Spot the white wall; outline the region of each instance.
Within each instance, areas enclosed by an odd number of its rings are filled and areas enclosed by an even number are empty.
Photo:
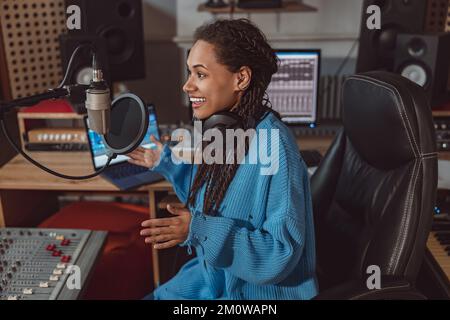
[[[362,0],[304,0],[304,3],[315,7],[319,10],[315,12],[285,13],[272,13],[234,14],[234,18],[245,17],[256,23],[267,36],[272,46],[276,48],[286,47],[297,48],[321,48],[324,57],[344,57],[358,37],[359,33],[362,5]],[[203,23],[214,18],[229,18],[228,14],[213,15],[206,12],[197,12],[197,6],[206,0],[177,0],[177,36],[174,40],[183,47],[192,45],[192,35],[195,29]],[[355,58],[357,50],[352,54]]]
[[[205,22],[215,18],[228,18],[230,15],[219,15],[215,16],[206,12],[197,12],[197,6],[207,0],[143,0],[144,33],[146,56],[146,79],[127,82],[128,88],[148,101],[156,104],[160,121],[164,123],[174,122],[178,120],[188,121],[188,109],[184,107],[185,101],[183,97],[181,88],[185,75],[185,65],[186,50],[192,46],[192,36],[195,29]],[[305,3],[318,8],[317,12],[297,13],[234,15],[235,18],[246,17],[255,22],[266,35],[274,48],[318,48],[322,49],[323,62],[322,69],[325,73],[333,73],[358,38],[362,6],[362,0],[304,0]],[[353,52],[352,57],[356,58],[357,48]]]
[[[188,121],[188,108],[182,106],[181,83],[180,49],[173,40],[176,35],[177,30],[176,9],[177,5],[175,0],[143,0],[143,23],[145,44],[146,70],[146,78],[141,80],[131,81],[125,83],[131,91],[137,94],[146,101],[155,103],[157,110],[159,121],[162,123],[172,123],[178,120]]]

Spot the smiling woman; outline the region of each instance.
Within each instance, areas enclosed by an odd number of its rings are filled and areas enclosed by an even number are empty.
[[[277,70],[277,58],[262,32],[252,23],[245,19],[232,20],[219,20],[198,28],[195,34],[195,42],[190,52],[187,63],[189,76],[183,88],[191,99],[194,116],[205,123],[212,118],[225,113],[239,119],[239,129],[248,130],[253,129],[256,133],[252,138],[241,141],[239,148],[244,147],[246,159],[241,163],[237,162],[206,163],[194,164],[174,161],[173,154],[169,146],[156,141],[157,150],[137,150],[130,155],[133,163],[144,165],[161,174],[171,183],[179,199],[185,204],[186,208],[167,207],[173,218],[153,219],[143,222],[141,234],[147,243],[151,243],[159,250],[177,245],[195,247],[197,256],[182,267],[172,279],[155,290],[150,297],[156,299],[310,299],[317,294],[315,270],[315,251],[310,187],[306,167],[302,160],[294,137],[288,128],[281,122],[277,113],[271,110],[266,91],[272,76]],[[267,143],[268,156],[275,155],[279,170],[263,175],[264,165],[261,161],[251,164],[248,158],[258,141],[267,141],[262,135],[277,132],[275,144]]]
[[[192,103],[193,113],[196,118],[202,120],[220,111],[231,109],[236,106],[243,93],[242,88],[247,87],[251,77],[251,71],[247,66],[243,66],[239,72],[232,72],[224,65],[217,62],[214,45],[202,40],[198,40],[194,45],[191,50],[187,61],[189,77],[182,89],[188,94]]]
[[[247,130],[255,127],[255,119],[259,121],[267,111],[271,103],[264,97],[272,76],[278,69],[278,60],[274,51],[268,44],[264,35],[256,26],[246,19],[237,20],[221,20],[203,26],[197,29],[194,35],[195,42],[190,52],[187,62],[189,78],[182,88],[190,97],[194,97],[193,110],[194,117],[204,120],[221,111],[229,111],[239,116],[242,120],[242,129]],[[226,165],[217,164],[200,166],[195,178],[189,197],[189,204],[194,205],[196,194],[203,185],[208,185],[206,192],[206,200],[203,205],[203,210],[207,212],[217,210],[239,166],[234,163]],[[249,150],[249,142],[245,141],[245,152]],[[203,98],[202,102],[194,99],[199,97]]]

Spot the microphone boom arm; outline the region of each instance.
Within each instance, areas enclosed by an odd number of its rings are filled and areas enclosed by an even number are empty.
[[[116,156],[114,153],[108,153],[108,159],[105,165],[99,170],[89,175],[81,176],[69,176],[54,171],[44,166],[33,159],[20,148],[13,140],[7,129],[4,118],[6,113],[17,107],[21,108],[34,105],[42,101],[70,96],[72,91],[80,90],[85,90],[90,86],[80,85],[65,85],[73,60],[77,53],[84,47],[91,47],[91,52],[96,62],[95,53],[95,47],[89,44],[82,44],[76,48],[72,54],[64,78],[61,83],[57,88],[51,89],[47,92],[23,98],[16,99],[8,102],[0,102],[0,125],[8,141],[14,149],[17,152],[34,165],[43,170],[51,174],[65,179],[78,180],[90,179],[98,175],[105,170]]]
[[[5,103],[0,102],[0,118],[3,118],[4,114],[10,111],[16,107],[25,107],[34,105],[42,101],[51,99],[55,99],[65,97],[69,95],[70,90],[66,88],[55,88],[57,89],[52,89],[47,92],[27,97],[23,98],[16,99],[9,102]]]

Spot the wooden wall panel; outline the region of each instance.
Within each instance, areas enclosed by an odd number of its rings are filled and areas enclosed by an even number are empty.
[[[59,35],[66,31],[65,5],[63,0],[0,0],[0,100],[9,100],[44,92],[48,89],[56,87],[62,79],[62,69],[60,60]],[[0,166],[9,160],[15,154],[0,129]],[[18,133],[15,112],[7,115],[8,128],[18,143]]]
[[[58,85],[62,77],[62,69],[60,61],[59,35],[66,31],[65,5],[63,0],[0,0],[0,13],[1,31],[3,39],[3,44],[11,95],[13,99],[43,92]]]
[[[450,19],[448,15],[450,11],[450,0],[428,0],[427,12],[426,16],[425,25],[425,31],[433,33],[441,32],[450,31],[449,26],[449,19]]]

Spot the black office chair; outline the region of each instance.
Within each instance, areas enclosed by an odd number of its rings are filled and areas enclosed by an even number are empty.
[[[349,77],[343,87],[343,128],[335,139],[311,180],[315,222],[317,258],[317,272],[319,283],[319,294],[316,299],[420,299],[425,297],[415,289],[414,283],[420,267],[431,225],[437,187],[437,152],[431,110],[421,87],[398,75],[376,71]],[[381,289],[369,289],[366,283],[373,270],[367,268],[372,265],[379,266],[381,273]]]

